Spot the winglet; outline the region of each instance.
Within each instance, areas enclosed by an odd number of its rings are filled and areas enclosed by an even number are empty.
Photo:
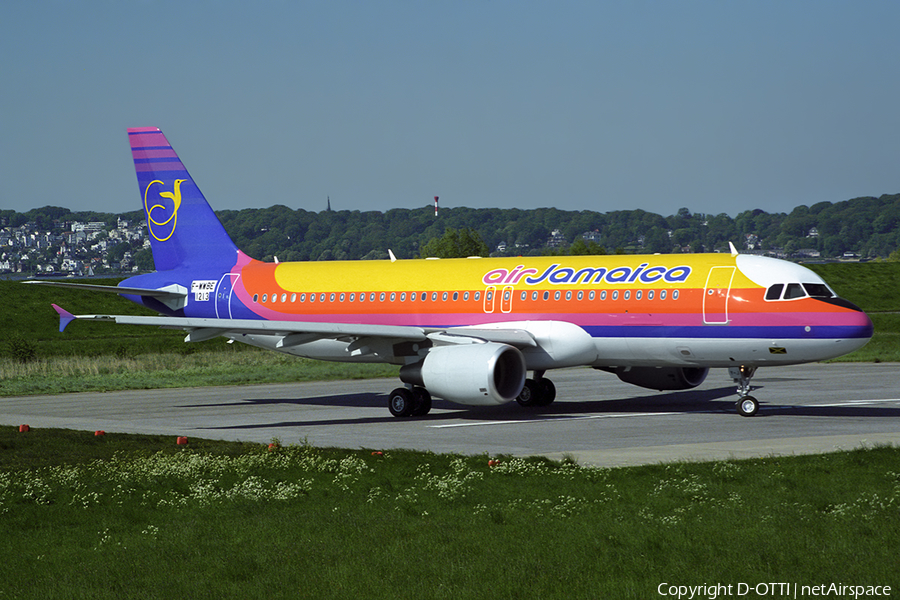
[[[729,246],[731,253],[732,256],[734,257],[738,256],[739,252],[738,251],[735,247],[732,242],[729,241]]]
[[[391,249],[388,249],[389,259],[390,257],[391,262],[396,262],[397,259]]]
[[[65,329],[69,323],[76,319],[76,317],[64,309],[55,304],[52,304],[53,307],[60,316],[60,326],[59,330],[61,334]]]

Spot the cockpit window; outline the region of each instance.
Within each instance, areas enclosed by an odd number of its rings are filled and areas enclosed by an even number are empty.
[[[804,283],[803,286],[810,297],[826,298],[830,298],[834,296],[830,289],[825,284],[809,283]]]
[[[805,297],[806,293],[801,285],[797,283],[788,284],[783,297],[785,299],[793,299]]]
[[[837,297],[827,285],[820,283],[792,283],[786,284],[778,283],[772,285],[766,290],[765,299],[770,301],[798,299],[807,297],[820,298],[832,298]]]

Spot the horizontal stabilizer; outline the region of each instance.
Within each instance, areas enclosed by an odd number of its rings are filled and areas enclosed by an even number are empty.
[[[65,287],[75,289],[80,289],[90,291],[132,295],[157,298],[163,300],[173,300],[185,298],[188,292],[184,288],[178,289],[154,289],[116,286],[107,286],[92,284],[73,283],[47,280],[30,280],[22,283],[46,285],[58,287]]]
[[[75,316],[64,309],[53,303],[52,306],[60,316],[60,326],[59,330],[61,334],[65,329],[67,325],[71,322],[77,318]]]

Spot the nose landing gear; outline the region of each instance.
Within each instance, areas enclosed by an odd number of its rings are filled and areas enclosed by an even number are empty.
[[[736,404],[738,413],[742,416],[749,417],[753,416],[759,411],[759,403],[757,399],[750,395],[751,387],[750,383],[751,379],[755,373],[756,367],[741,366],[739,367],[729,367],[729,374],[738,386],[736,391],[739,396],[739,400]]]

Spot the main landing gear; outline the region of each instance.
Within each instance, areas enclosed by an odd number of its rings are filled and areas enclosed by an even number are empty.
[[[756,372],[756,367],[740,366],[742,367],[729,367],[729,374],[738,386],[736,391],[739,396],[739,399],[736,404],[738,413],[742,416],[749,417],[753,416],[759,411],[759,403],[757,399],[749,394],[751,390],[750,380]]]
[[[403,387],[393,390],[390,395],[388,404],[391,414],[396,417],[401,417],[424,416],[431,410],[432,404],[431,394],[423,387],[415,386],[410,389]]]
[[[396,417],[412,417],[425,416],[430,412],[432,405],[432,397],[425,387],[415,386],[413,387],[402,387],[394,389],[389,396],[388,407],[392,415]],[[541,407],[550,405],[556,398],[556,389],[552,381],[543,377],[543,371],[536,371],[534,379],[526,379],[522,390],[516,400],[522,407]]]
[[[529,378],[525,380],[525,385],[516,400],[522,407],[538,407],[547,406],[555,400],[556,394],[555,386],[552,381],[543,377],[544,371],[535,371],[535,375],[534,379]]]

